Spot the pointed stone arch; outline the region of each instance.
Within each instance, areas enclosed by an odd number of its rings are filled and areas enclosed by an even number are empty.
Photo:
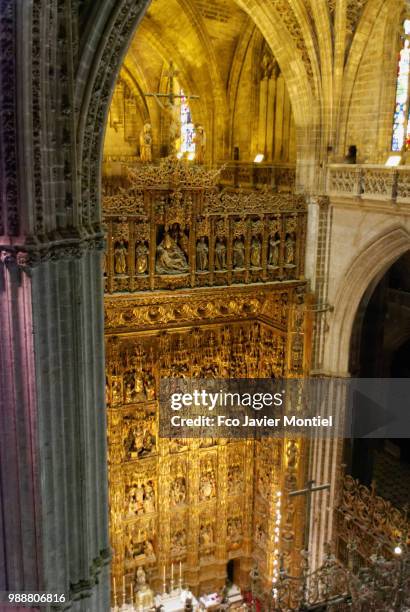
[[[375,287],[377,283],[393,263],[402,255],[410,249],[410,233],[403,226],[393,226],[386,230],[374,239],[358,254],[350,265],[336,296],[333,312],[330,321],[330,329],[326,344],[325,361],[325,371],[335,375],[348,375],[350,344],[353,326],[358,307],[369,286]]]
[[[313,124],[312,117],[313,110],[312,99],[313,95],[312,84],[309,77],[306,63],[294,40],[285,26],[280,14],[261,0],[235,0],[237,5],[245,11],[256,24],[270,47],[275,58],[278,62],[285,79],[293,104],[296,126],[306,127]],[[300,30],[299,38],[301,45],[304,38]]]
[[[297,169],[296,188],[309,191],[317,182],[317,162],[319,155],[320,142],[318,136],[320,128],[319,69],[314,52],[314,46],[310,28],[307,21],[306,11],[300,7],[299,3],[286,0],[281,1],[276,8],[262,0],[235,0],[239,7],[249,14],[262,33],[281,69],[291,101],[296,131]],[[284,20],[287,14],[293,17],[286,27]],[[306,25],[306,41],[299,19]]]

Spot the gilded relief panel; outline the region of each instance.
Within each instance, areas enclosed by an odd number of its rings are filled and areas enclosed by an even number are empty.
[[[297,507],[282,502],[279,496],[300,481],[304,452],[299,442],[273,439],[252,440],[196,439],[163,439],[159,437],[159,383],[162,377],[223,378],[277,378],[302,375],[307,371],[310,336],[308,305],[303,277],[306,206],[302,197],[265,190],[239,192],[219,187],[219,173],[168,159],[162,165],[127,168],[122,185],[105,184],[104,217],[107,230],[107,248],[105,258],[106,401],[108,413],[108,443],[110,490],[110,525],[113,554],[112,571],[117,584],[135,585],[138,568],[143,567],[153,591],[162,592],[164,572],[169,581],[172,563],[183,572],[184,582],[196,593],[221,589],[225,583],[228,560],[236,559],[235,580],[243,587],[249,586],[249,573],[256,562],[266,583],[271,585],[280,552],[290,555],[290,545],[296,542]]]
[[[111,515],[111,535],[114,552],[113,571],[119,585],[124,575],[128,584],[135,580],[137,567],[143,567],[153,588],[161,591],[164,565],[168,576],[173,561],[176,571],[180,564],[186,581],[194,591],[223,587],[226,575],[226,563],[231,559],[239,559],[238,580],[245,584],[253,564],[256,560],[267,580],[285,537],[294,532],[296,516],[294,509],[288,508],[283,527],[276,524],[276,493],[298,482],[298,463],[293,448],[281,440],[223,440],[215,438],[166,440],[158,437],[158,387],[161,376],[224,377],[286,377],[289,371],[302,373],[299,353],[292,354],[292,335],[298,333],[304,343],[306,329],[299,312],[305,302],[300,284],[295,283],[284,289],[273,291],[268,287],[255,293],[255,309],[245,312],[243,320],[217,319],[219,295],[208,292],[196,297],[195,312],[202,318],[190,326],[176,327],[167,314],[183,307],[173,295],[163,295],[141,300],[140,304],[132,297],[107,299],[107,306],[117,308],[115,313],[107,312],[107,319],[119,326],[107,327],[107,371],[106,392],[108,411]],[[236,313],[252,294],[251,288],[226,294],[223,302]],[[161,312],[163,327],[151,325],[138,329],[140,312]],[[133,312],[136,329],[123,332],[124,313]]]
[[[108,293],[129,292],[159,289],[176,289],[258,283],[299,279],[303,277],[306,228],[306,205],[303,197],[292,194],[280,194],[268,189],[242,192],[222,188],[219,184],[219,173],[172,159],[166,159],[158,166],[124,167],[123,183],[114,187],[105,179],[103,206],[107,237],[107,248],[104,263],[105,288]]]

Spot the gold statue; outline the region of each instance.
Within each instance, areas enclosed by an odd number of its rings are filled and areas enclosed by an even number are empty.
[[[290,234],[289,234],[286,239],[285,244],[285,264],[288,265],[293,265],[295,261],[295,241],[292,235]]]
[[[233,264],[234,268],[244,268],[245,258],[245,248],[244,243],[242,238],[236,238],[233,245]]]
[[[198,271],[206,271],[208,268],[208,250],[209,252],[208,246],[205,240],[205,236],[201,236],[197,243],[196,250],[196,266]]]
[[[255,268],[259,268],[261,263],[261,245],[260,241],[258,237],[254,236],[252,239],[251,246],[250,258],[251,266]]]
[[[280,239],[276,239],[276,237],[274,236],[270,236],[269,241],[268,262],[268,266],[277,267],[279,262],[279,253]]]
[[[163,239],[157,248],[156,259],[156,272],[159,274],[175,274],[188,272],[189,267],[184,253],[167,231],[165,234]]]
[[[115,246],[114,257],[114,264],[115,274],[122,275],[126,274],[127,268],[127,262],[126,258],[127,254],[127,249],[125,245],[123,239]]]
[[[135,268],[137,274],[146,274],[148,267],[148,249],[144,242],[139,242],[136,246],[136,259]]]
[[[226,246],[224,242],[220,239],[218,237],[215,247],[215,266],[216,270],[225,270],[226,268]]]
[[[142,566],[139,566],[136,575],[136,588],[137,586],[136,603],[137,609],[143,609],[150,608],[154,601],[154,596],[153,592],[149,587],[146,582],[146,575],[144,570]]]
[[[200,164],[204,164],[206,138],[204,129],[202,125],[197,124],[195,128],[195,134],[193,139],[195,146],[195,159],[196,163]]]
[[[144,124],[144,125],[142,130],[140,134],[140,158],[142,162],[152,162],[152,137],[151,133],[152,131],[151,124],[148,122]]]

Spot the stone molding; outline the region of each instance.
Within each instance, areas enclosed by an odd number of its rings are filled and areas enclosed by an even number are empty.
[[[22,269],[28,270],[48,261],[57,261],[67,259],[80,259],[86,252],[93,251],[103,251],[105,242],[104,235],[102,232],[93,236],[86,236],[82,238],[65,238],[52,240],[44,244],[31,244],[17,245],[0,243],[0,261],[7,264],[13,263],[18,265]]]
[[[374,200],[404,204],[410,204],[410,168],[405,166],[397,167],[389,167],[382,165],[333,164],[328,166],[327,191],[330,196],[361,200]]]

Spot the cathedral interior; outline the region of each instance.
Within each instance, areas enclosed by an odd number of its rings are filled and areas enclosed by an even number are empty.
[[[401,0],[0,0],[0,505],[0,609],[71,610],[78,612],[211,610],[385,612],[410,610],[410,480],[409,425],[399,436],[327,437],[284,434],[276,437],[166,437],[160,435],[160,390],[163,379],[398,380],[405,385],[410,377],[410,41],[410,2]]]

